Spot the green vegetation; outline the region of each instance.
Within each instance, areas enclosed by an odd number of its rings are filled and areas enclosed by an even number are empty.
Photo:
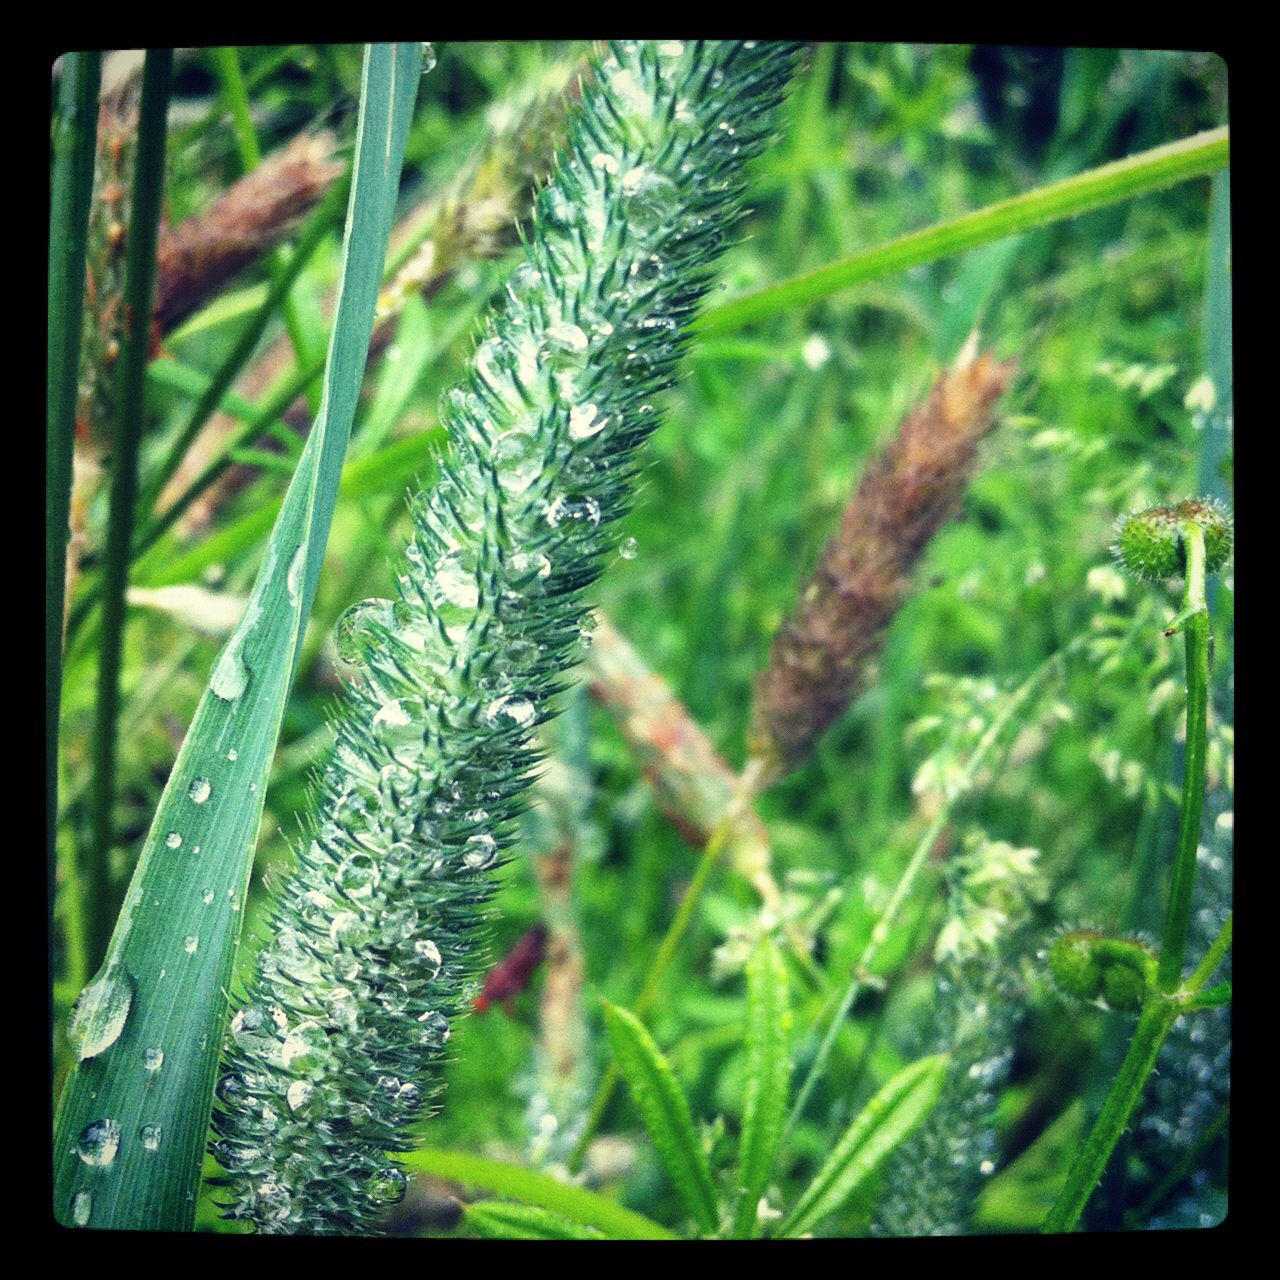
[[[50,854],[54,914],[55,1214],[70,1225],[215,1229],[330,1230],[529,1237],[934,1234],[1212,1225],[1226,1214],[1233,780],[1229,203],[1225,67],[1211,54],[899,45],[699,48],[668,40],[620,50],[602,74],[578,45],[478,44],[419,46],[243,48],[149,57],[140,111],[106,59],[94,192],[83,231],[96,61],[71,55],[60,66],[52,160],[54,232],[70,253],[50,263],[48,546],[70,539],[61,653],[62,565],[49,567]],[[203,253],[185,222],[305,131],[315,154],[272,176],[289,209],[217,203],[254,251],[148,335],[136,321],[151,256],[192,295]],[[70,286],[83,254],[90,282],[82,314]]]

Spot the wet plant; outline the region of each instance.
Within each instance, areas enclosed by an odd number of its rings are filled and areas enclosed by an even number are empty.
[[[1186,318],[1199,290],[1201,177],[1226,165],[1212,63],[1073,51],[1047,73],[1061,113],[1051,155],[994,106],[990,51],[666,41],[582,47],[466,46],[436,52],[409,45],[149,54],[140,98],[112,72],[95,152],[96,59],[63,62],[53,190],[56,240],[69,254],[50,268],[49,842],[55,877],[55,1214],[71,1226],[362,1234],[446,1228],[488,1237],[749,1237],[1025,1229],[1062,1230],[1214,1210],[1225,1110],[1197,1083],[1227,1052],[1230,833],[1229,376],[1219,324],[1198,381]],[[1217,178],[1206,293],[1225,280],[1225,183]],[[1186,768],[1178,767],[1181,696],[1172,634],[1186,634]],[[1181,94],[1180,142],[1148,104],[1169,84]],[[1105,562],[1105,527],[1118,509],[1117,555],[1147,580],[1138,588]],[[260,202],[273,169],[297,176],[297,202]],[[1155,585],[1175,577],[1187,590],[1171,623]],[[1152,891],[1167,847],[1178,849],[1168,893]],[[1146,1113],[1138,1102],[1157,1050],[1161,1076]],[[1031,75],[1007,50],[1000,75]]]

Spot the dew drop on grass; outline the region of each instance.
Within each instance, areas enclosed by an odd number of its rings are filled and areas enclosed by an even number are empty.
[[[441,1047],[449,1040],[451,1033],[447,1018],[441,1013],[437,1011],[427,1011],[418,1018],[421,1027],[419,1037],[422,1044],[429,1047]]]
[[[304,546],[299,545],[291,559],[286,575],[286,587],[290,604],[295,608],[300,604],[300,588],[302,573],[306,559]]]
[[[180,847],[182,843],[182,836],[176,831],[169,831],[165,837],[165,843],[168,848],[172,849],[176,849]]]
[[[422,42],[422,61],[421,74],[425,75],[434,69],[437,64],[437,56],[431,42]]]
[[[77,1054],[78,1060],[82,1062],[101,1053],[118,1039],[124,1027],[132,1002],[134,989],[132,980],[124,969],[118,967],[113,971],[101,976],[82,991],[72,1007],[68,1029],[68,1037]]]
[[[235,762],[238,758],[238,751],[234,748],[229,748],[227,754],[228,761]]]
[[[373,1174],[369,1181],[368,1188],[371,1198],[378,1204],[392,1204],[399,1203],[405,1197],[407,1184],[404,1174],[394,1167],[388,1167]]]
[[[215,695],[225,701],[234,701],[243,693],[248,684],[249,672],[241,654],[241,639],[237,636],[221,654],[216,664],[210,680],[210,688]]]
[[[162,1067],[164,1059],[164,1051],[156,1046],[146,1049],[143,1055],[143,1068],[149,1072],[157,1071]]]
[[[91,1166],[102,1167],[110,1165],[116,1156],[120,1143],[121,1131],[119,1123],[115,1119],[105,1118],[88,1125],[82,1130],[76,1145],[77,1154],[84,1163]]]
[[[198,935],[190,934],[184,938],[184,949],[188,954],[192,954],[197,951],[199,943]]]
[[[414,952],[419,962],[423,964],[430,979],[436,978],[442,965],[442,956],[436,943],[429,939],[418,939],[414,945]]]
[[[191,781],[188,790],[188,797],[193,803],[202,804],[208,800],[212,791],[211,783],[207,778],[197,777]]]
[[[214,893],[211,888],[207,888],[202,891],[201,897],[202,901],[205,905],[211,904],[214,898]]]
[[[73,1196],[71,1204],[72,1219],[75,1225],[81,1227],[88,1225],[92,1211],[92,1194],[86,1190],[80,1190]]]
[[[473,870],[484,870],[493,865],[497,855],[497,846],[494,837],[486,833],[480,833],[470,837],[465,846],[462,859],[466,868]]]
[[[572,441],[579,442],[592,438],[601,432],[608,423],[608,418],[600,414],[597,405],[593,403],[573,407],[570,412],[568,426],[568,435]]]
[[[305,1108],[314,1091],[314,1087],[310,1082],[303,1080],[296,1080],[290,1084],[286,1094],[286,1100],[291,1110],[295,1114],[302,1112]]]
[[[622,541],[619,547],[619,553],[620,557],[627,560],[634,560],[638,554],[638,543],[636,537],[629,536]]]
[[[336,885],[348,898],[357,900],[369,897],[376,887],[380,879],[380,871],[374,859],[369,854],[357,853],[346,858],[336,871],[335,880]]]
[[[139,1136],[144,1149],[151,1152],[158,1150],[162,1136],[162,1126],[154,1123],[149,1123],[142,1126]]]
[[[339,617],[334,629],[334,643],[340,657],[350,664],[363,664],[378,644],[376,628],[380,625],[391,630],[395,622],[393,601],[382,598],[368,598],[352,605]]]

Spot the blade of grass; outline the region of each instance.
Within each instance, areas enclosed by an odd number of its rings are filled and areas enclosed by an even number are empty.
[[[761,938],[747,965],[746,1037],[747,1067],[738,1167],[739,1196],[733,1228],[734,1238],[747,1238],[758,1233],[757,1205],[771,1176],[786,1117],[789,1064],[787,1053],[790,1022],[786,969],[781,955],[767,936]]]
[[[808,1233],[824,1219],[839,1209],[892,1151],[926,1117],[941,1093],[948,1061],[945,1054],[919,1059],[895,1075],[858,1114],[777,1233],[784,1238]]]
[[[83,315],[87,227],[93,180],[95,135],[101,60],[99,53],[68,53],[63,60],[58,117],[53,138],[54,164],[52,177],[48,282],[49,290],[46,417],[45,606],[46,855],[52,875],[57,805],[57,770],[65,580],[74,427]]]
[[[721,333],[774,314],[809,303],[859,283],[945,257],[1035,227],[1074,216],[1227,167],[1229,156],[1228,129],[1221,127],[1099,167],[895,239],[810,272],[708,310],[692,327],[701,334]]]
[[[623,1207],[603,1195],[561,1182],[547,1174],[488,1158],[448,1150],[424,1148],[401,1154],[400,1159],[406,1169],[478,1187],[522,1203],[536,1205],[584,1226],[596,1227],[612,1238],[629,1239],[676,1239],[674,1233],[650,1219]]]
[[[600,1230],[579,1224],[535,1206],[509,1204],[499,1201],[481,1201],[466,1205],[465,1212],[466,1224],[478,1234],[488,1238],[505,1239],[605,1239]]]
[[[628,1011],[605,1001],[603,1005],[606,1028],[617,1068],[627,1084],[633,1100],[663,1166],[690,1214],[703,1232],[710,1235],[718,1229],[718,1212],[712,1179],[705,1154],[699,1145],[687,1100],[671,1068],[640,1021]]]
[[[357,401],[420,63],[419,44],[367,48],[353,184],[321,410],[275,527],[244,618],[219,657],[156,813],[102,970],[79,1000],[70,1037],[79,1056],[60,1101],[55,1135],[55,1214],[67,1225],[140,1229],[191,1228],[233,963],[269,767],[319,573],[344,451]]]
[[[118,898],[109,875],[109,853],[114,841],[114,810],[119,689],[128,580],[144,408],[145,368],[149,352],[158,227],[163,193],[167,113],[173,50],[150,50],[145,59],[138,136],[138,154],[131,205],[126,264],[125,305],[130,318],[118,371],[116,402],[118,410],[113,426],[110,500],[103,580],[103,606],[92,752],[94,781],[89,845],[84,851],[83,878],[92,914],[86,925],[89,966],[97,964],[105,953]]]

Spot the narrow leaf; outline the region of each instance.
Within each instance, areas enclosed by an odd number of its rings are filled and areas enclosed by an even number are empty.
[[[479,1201],[465,1207],[466,1223],[479,1234],[491,1238],[512,1239],[606,1239],[601,1232],[535,1206],[505,1203],[501,1201]]]
[[[839,1209],[903,1140],[923,1121],[938,1100],[947,1067],[947,1055],[937,1055],[917,1060],[894,1076],[857,1116],[777,1233],[781,1236],[798,1236],[811,1230],[825,1218]]]
[[[627,1084],[634,1103],[655,1146],[658,1157],[689,1212],[704,1233],[715,1233],[719,1223],[714,1188],[706,1157],[698,1141],[687,1100],[671,1068],[643,1025],[628,1011],[604,1001],[604,1015],[615,1064]]]
[[[1227,167],[1229,155],[1228,132],[1224,126],[1029,191],[959,217],[911,233],[708,310],[694,327],[705,333],[725,332],[777,312],[800,306],[862,282],[945,257],[1035,227],[1074,216]]]
[[[316,584],[362,374],[408,126],[417,86],[420,45],[373,46],[367,51],[354,181],[322,407],[276,523],[245,616],[220,655],[158,808],[101,971],[76,1003],[70,1036],[79,1056],[60,1101],[55,1138],[55,1214],[68,1225],[141,1229],[191,1228],[232,969],[270,764]]]
[[[460,1152],[427,1148],[406,1153],[401,1158],[405,1168],[478,1187],[522,1203],[535,1205],[583,1227],[594,1227],[613,1239],[675,1239],[674,1233],[657,1223],[619,1205],[601,1194],[564,1183],[546,1174],[501,1161]]]
[[[788,1040],[791,1019],[786,970],[782,956],[766,934],[759,941],[747,965],[746,1045],[747,1069],[738,1165],[739,1197],[733,1229],[734,1238],[745,1238],[756,1234],[757,1221],[756,1207],[771,1175],[785,1120],[789,1077]]]

